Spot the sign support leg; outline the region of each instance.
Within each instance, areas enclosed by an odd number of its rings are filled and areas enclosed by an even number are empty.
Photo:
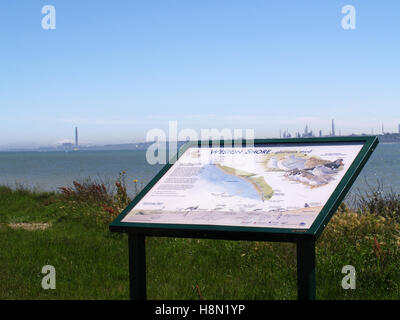
[[[130,300],[146,300],[146,270],[145,247],[145,235],[128,234],[129,252],[129,266],[130,288]]]
[[[316,300],[316,291],[315,268],[315,240],[305,239],[307,240],[299,240],[296,242],[297,246],[297,274],[298,296],[299,300]]]

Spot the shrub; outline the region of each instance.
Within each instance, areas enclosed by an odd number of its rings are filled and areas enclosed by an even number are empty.
[[[97,204],[111,205],[113,201],[113,196],[112,192],[106,187],[104,183],[100,183],[92,180],[89,178],[81,182],[77,181],[73,181],[73,187],[58,187],[65,199],[69,201],[84,202],[88,203]]]
[[[383,183],[378,181],[377,186],[372,187],[368,184],[368,190],[363,192],[362,193],[359,189],[357,193],[353,198],[352,205],[356,211],[362,214],[365,214],[369,213],[388,218],[394,218],[398,223],[400,220],[400,194],[396,193],[392,189],[388,189],[384,188]]]
[[[127,193],[126,179],[125,178],[126,172],[122,171],[119,175],[118,179],[112,183],[99,180],[95,180],[88,178],[82,181],[73,181],[73,186],[59,187],[59,189],[64,199],[74,211],[78,207],[93,207],[89,212],[96,215],[95,221],[101,221],[101,223],[109,223],[114,218],[128,205],[131,200]]]

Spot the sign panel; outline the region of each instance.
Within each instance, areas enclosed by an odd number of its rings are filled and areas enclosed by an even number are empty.
[[[245,141],[201,141],[188,143],[181,150],[175,163],[166,165],[159,173],[135,198],[128,206],[109,226],[111,231],[129,233],[131,276],[131,296],[142,299],[146,297],[145,280],[145,236],[160,236],[261,241],[288,241],[297,243],[297,258],[299,298],[315,298],[315,241],[324,229],[370,156],[378,143],[377,137],[345,137],[255,140],[253,145],[248,146]]]
[[[133,222],[187,224],[240,226],[309,229],[317,216],[361,149],[362,143],[336,145],[287,145],[277,146],[259,145],[252,147],[223,148],[213,147],[209,148],[189,147],[171,168],[125,217],[121,222]]]
[[[348,170],[363,146],[362,142],[351,143],[267,145],[263,144],[246,147],[206,147],[190,146],[144,197],[134,206],[122,220],[122,222],[169,224],[214,225],[309,229],[340,181]]]

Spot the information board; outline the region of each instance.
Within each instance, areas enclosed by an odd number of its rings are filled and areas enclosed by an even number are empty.
[[[247,231],[254,230],[286,232],[287,230],[305,232],[311,228],[325,208],[324,216],[328,216],[347,191],[377,143],[375,137],[363,138],[336,138],[276,140],[256,140],[253,145],[241,144],[237,146],[233,144],[217,145],[210,143],[191,142],[184,147],[175,163],[168,165],[164,170],[134,201],[117,220],[115,226],[150,227],[184,228],[200,226],[204,229],[218,227],[246,228]],[[326,208],[328,201],[330,206]]]

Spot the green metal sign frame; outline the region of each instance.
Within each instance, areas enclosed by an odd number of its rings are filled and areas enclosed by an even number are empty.
[[[131,276],[131,297],[137,299],[145,299],[145,295],[145,265],[137,262],[144,259],[144,236],[156,236],[237,240],[264,241],[296,242],[297,246],[298,272],[298,291],[299,299],[315,299],[315,242],[319,237],[342,201],[378,144],[378,138],[374,136],[352,136],[350,137],[294,138],[288,139],[256,139],[251,142],[253,147],[262,146],[295,146],[301,145],[310,146],[354,144],[362,145],[362,148],[318,215],[309,229],[247,227],[233,226],[206,225],[168,224],[121,222],[131,210],[152,188],[165,173],[172,167],[174,163],[168,163],[164,167],[109,226],[110,231],[128,233],[129,237]],[[226,145],[228,147],[246,147],[246,140],[222,141],[197,141],[185,143],[173,159],[178,159],[189,147],[208,147],[217,146],[222,148]]]

